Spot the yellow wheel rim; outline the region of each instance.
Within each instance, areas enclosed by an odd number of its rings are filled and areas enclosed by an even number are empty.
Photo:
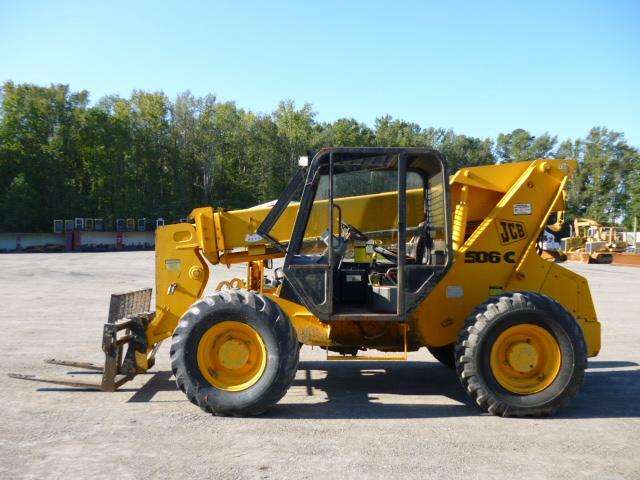
[[[490,367],[495,378],[501,386],[510,392],[525,395],[539,392],[551,385],[557,376],[561,363],[561,354],[559,346],[553,335],[545,329],[539,326],[531,324],[521,324],[510,327],[501,333],[492,346],[490,357]]]
[[[250,326],[244,323],[235,321],[225,321],[217,324],[208,329],[199,341],[197,353],[197,360],[200,371],[206,380],[214,387],[229,391],[242,391],[254,385],[261,377],[266,367],[267,357],[265,345],[259,333]]]

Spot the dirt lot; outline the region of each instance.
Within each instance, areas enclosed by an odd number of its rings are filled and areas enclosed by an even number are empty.
[[[167,478],[417,478],[640,479],[640,353],[640,268],[572,264],[571,268],[589,276],[597,310],[603,326],[603,352],[591,361],[582,392],[565,411],[550,419],[502,419],[483,414],[470,405],[452,373],[434,361],[425,350],[413,354],[407,363],[324,363],[321,350],[303,349],[297,380],[285,398],[267,416],[247,419],[210,417],[189,403],[173,384],[168,363],[168,346],[163,344],[155,372],[141,376],[117,393],[77,391],[7,378],[8,372],[54,375],[74,371],[76,378],[95,378],[91,373],[42,364],[42,359],[50,357],[100,362],[100,336],[110,293],[148,286],[153,284],[153,252],[0,255],[0,283],[4,333],[0,338],[0,349],[5,357],[0,370],[0,402],[3,412],[0,428],[0,478],[128,479]],[[239,275],[223,268],[215,271],[217,278]]]

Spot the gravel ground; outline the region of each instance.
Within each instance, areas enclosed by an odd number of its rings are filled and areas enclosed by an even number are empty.
[[[53,376],[73,371],[76,378],[96,379],[96,375],[76,369],[44,365],[41,360],[48,357],[101,362],[100,339],[110,293],[153,285],[153,252],[0,255],[0,286],[5,334],[0,337],[0,350],[5,354],[0,373],[0,403],[4,411],[0,425],[0,478],[128,479],[167,478],[417,478],[640,479],[640,353],[640,268],[605,265],[568,265],[572,269],[588,276],[603,329],[603,352],[590,362],[584,387],[569,407],[550,419],[502,419],[483,414],[470,404],[452,372],[437,364],[424,349],[411,355],[406,363],[323,363],[323,352],[304,347],[296,382],[282,401],[265,416],[247,419],[210,417],[188,402],[174,386],[168,363],[168,345],[162,345],[153,373],[142,375],[116,393],[80,391],[11,379],[5,373],[14,372]],[[216,279],[242,275],[242,269],[215,268]]]

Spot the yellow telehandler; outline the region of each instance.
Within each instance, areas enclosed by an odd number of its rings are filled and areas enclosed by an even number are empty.
[[[324,347],[328,360],[361,359],[401,360],[425,345],[440,362],[454,369],[464,389],[480,408],[500,416],[530,416],[552,414],[579,391],[588,359],[600,350],[600,328],[586,279],[557,264],[542,259],[535,248],[552,212],[564,212],[565,184],[576,165],[574,161],[540,159],[528,162],[463,168],[449,179],[442,154],[430,149],[402,148],[331,148],[320,150],[310,161],[302,156],[302,167],[275,203],[232,212],[208,207],[194,209],[187,222],[160,227],[156,233],[156,308],[150,312],[151,289],[113,296],[103,338],[105,366],[52,360],[56,364],[81,366],[103,370],[102,384],[91,386],[110,392],[152,366],[161,341],[169,339],[172,370],[178,387],[192,403],[209,413],[240,416],[260,414],[282,398],[295,377],[301,344]],[[204,296],[210,265],[246,263],[247,278],[221,283],[218,293]],[[14,375],[19,378],[88,387],[88,383]],[[358,356],[364,350],[377,350],[377,356]]]

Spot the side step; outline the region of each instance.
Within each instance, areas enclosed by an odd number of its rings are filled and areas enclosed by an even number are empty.
[[[105,362],[103,367],[92,363],[51,359],[45,360],[46,364],[80,368],[102,373],[101,383],[51,378],[45,378],[32,375],[9,373],[9,377],[24,380],[102,391],[115,391],[122,385],[135,377],[138,372],[135,356],[136,352],[147,355],[148,346],[146,336],[146,328],[149,322],[153,319],[154,313],[149,311],[151,302],[152,288],[111,295],[108,317],[103,329],[102,349],[105,355]],[[156,344],[148,359],[148,366],[152,367],[159,344]],[[129,348],[124,351],[125,345]]]

